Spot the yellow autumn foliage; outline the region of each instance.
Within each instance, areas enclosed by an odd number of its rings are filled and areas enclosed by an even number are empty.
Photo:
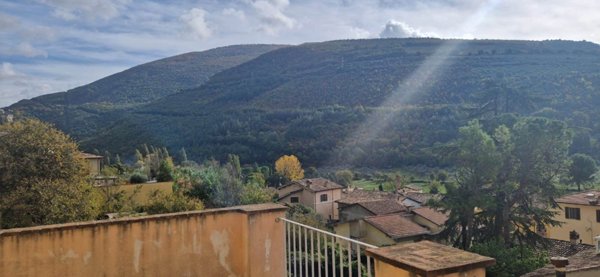
[[[292,181],[299,180],[304,178],[304,171],[299,160],[296,156],[292,155],[284,155],[278,159],[275,163],[275,169],[277,173],[283,176]]]

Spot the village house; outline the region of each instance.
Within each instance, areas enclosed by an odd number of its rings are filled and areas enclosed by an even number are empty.
[[[560,209],[556,209],[557,214],[554,219],[563,223],[561,226],[545,226],[545,230],[541,230],[547,238],[568,241],[573,240],[577,240],[581,243],[590,244],[594,244],[594,237],[600,236],[600,207],[599,203],[600,191],[590,190],[591,191],[580,192],[567,195],[556,199]]]
[[[102,162],[103,156],[96,155],[87,153],[81,152],[80,155],[86,162],[88,166],[89,174],[94,177],[100,175],[102,166]]]
[[[340,199],[341,197],[343,186],[340,185],[330,180],[322,178],[315,178],[313,179],[305,179],[291,182],[278,188],[278,202],[289,204],[289,205],[300,204],[309,207],[313,209],[324,218],[330,220],[338,220],[338,205],[336,201]]]
[[[360,224],[358,229],[360,237],[354,238],[363,242],[378,246],[387,246],[402,243],[414,242],[419,241],[427,237],[431,233],[428,229],[416,223],[411,219],[411,215],[407,213],[396,213],[390,214],[366,217],[358,221]],[[336,228],[336,232],[341,231],[340,228]]]
[[[414,215],[413,220],[420,225],[424,226],[428,228],[432,234],[437,234],[443,230],[445,224],[448,219],[448,215],[429,207],[421,207],[410,210]]]

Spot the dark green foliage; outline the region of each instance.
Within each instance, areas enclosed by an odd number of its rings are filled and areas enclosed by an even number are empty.
[[[190,89],[201,85],[216,73],[250,60],[266,52],[282,47],[278,45],[237,45],[212,49],[204,52],[193,52],[179,55],[143,64],[101,79],[90,84],[72,89],[68,91],[45,95],[29,100],[23,100],[13,105],[9,108],[14,111],[20,111],[54,124],[60,129],[79,139],[93,138],[95,132],[99,130],[121,120],[121,114],[130,110],[135,107],[178,92],[183,89]],[[139,142],[152,142],[147,139],[143,139]]]
[[[495,239],[504,241],[507,246],[513,243],[535,245],[542,238],[535,232],[536,226],[554,226],[560,223],[553,218],[556,214],[551,208],[556,208],[557,184],[567,170],[568,150],[572,137],[564,122],[534,117],[520,118],[511,128],[501,125],[494,130],[493,135],[488,134],[477,121],[473,121],[460,129],[460,138],[449,148],[455,148],[451,152],[457,167],[456,185],[446,185],[447,193],[444,199],[437,204],[451,213],[442,234],[457,246],[468,250],[472,242],[480,242]]]
[[[308,225],[317,228],[321,229],[325,229],[324,220],[321,215],[317,213],[312,209],[301,204],[296,204],[290,206],[286,213],[286,218],[302,224]]]
[[[476,244],[469,250],[471,251],[486,256],[496,258],[496,264],[486,269],[486,276],[495,277],[506,277],[519,276],[542,267],[548,263],[548,258],[545,254],[538,252],[531,248],[526,246],[520,246],[506,247],[503,242],[495,240]]]
[[[229,163],[221,164],[216,161],[212,160],[206,162],[200,166],[190,166],[177,168],[175,175],[175,186],[182,191],[185,195],[199,199],[208,207],[218,208],[243,204],[253,204],[271,202],[275,193],[273,189],[266,187],[264,175],[259,168],[250,173],[248,177],[244,179],[234,164]],[[231,160],[235,162],[235,155],[231,155]]]
[[[132,184],[139,184],[146,183],[148,180],[147,175],[143,173],[139,172],[134,172],[130,177],[129,182]]]
[[[348,186],[351,185],[354,175],[352,171],[347,169],[345,170],[340,170],[335,172],[335,181],[339,184],[344,186]]]
[[[75,142],[65,134],[57,130],[50,125],[34,119],[27,119],[0,125],[0,229],[49,224],[55,224],[94,219],[99,211],[100,203],[100,196],[94,189],[89,179],[89,172],[86,161],[82,158]]]
[[[158,183],[159,182],[164,182],[173,181],[173,176],[175,168],[171,158],[166,158],[161,161],[158,171],[157,178]]]
[[[101,113],[96,116],[104,122],[116,122],[106,128],[95,126],[83,115],[70,111],[70,116],[55,116],[62,120],[71,120],[70,129],[59,126],[82,139],[82,144],[86,149],[97,148],[133,156],[132,148],[144,142],[165,145],[172,151],[185,147],[189,160],[217,159],[225,162],[229,153],[239,154],[240,163],[255,162],[269,164],[283,154],[295,153],[306,167],[334,166],[385,168],[419,165],[438,167],[448,166],[450,162],[437,155],[432,146],[444,144],[458,138],[458,129],[472,119],[480,119],[488,132],[501,125],[512,126],[518,116],[535,114],[564,121],[580,130],[576,150],[600,159],[600,126],[594,118],[600,117],[600,89],[600,46],[587,42],[557,41],[505,41],[489,40],[455,41],[435,39],[377,39],[379,40],[336,41],[306,44],[274,50],[249,61],[215,74],[201,86],[170,95],[147,105],[130,108],[128,113]],[[441,45],[458,44],[438,73],[427,79],[426,89],[420,90],[400,103],[384,102],[392,95],[403,95],[407,85],[398,91],[398,85],[411,76]],[[368,118],[373,118],[372,122],[389,122],[379,134],[353,132]],[[97,127],[98,134],[82,136],[76,134]],[[47,106],[31,100],[28,104],[43,109]]]
[[[598,170],[596,162],[593,158],[588,155],[579,153],[571,156],[571,164],[569,168],[569,174],[572,180],[577,186],[579,191],[581,189],[581,185],[589,182],[593,180],[593,175]]]

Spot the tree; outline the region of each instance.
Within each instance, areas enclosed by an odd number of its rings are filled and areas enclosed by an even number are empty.
[[[47,124],[34,119],[27,119],[17,122],[0,125],[0,228],[22,227],[45,224],[52,224],[94,219],[98,215],[100,203],[100,195],[93,188],[88,177],[88,170],[85,162],[81,156],[76,144],[66,135]]]
[[[477,122],[471,122],[468,126],[460,128],[460,138],[456,144],[455,161],[458,167],[457,174],[457,185],[446,186],[448,191],[443,202],[437,204],[450,212],[450,218],[447,222],[447,227],[442,233],[453,239],[456,245],[467,250],[471,243],[496,239],[504,242],[507,247],[511,247],[514,242],[533,245],[541,238],[535,232],[536,226],[560,224],[553,219],[555,214],[550,208],[556,207],[554,198],[557,194],[556,186],[561,176],[566,170],[566,163],[571,134],[564,123],[543,118],[522,118],[511,128],[501,125],[494,132],[493,136],[488,135]]]
[[[347,186],[351,185],[354,175],[352,171],[347,169],[345,170],[340,170],[335,172],[336,181],[342,185]]]
[[[495,144],[493,140],[488,134],[484,132],[478,121],[471,121],[468,125],[459,129],[459,138],[456,144],[457,148],[454,159],[458,167],[456,181],[456,185],[451,185],[447,186],[447,193],[444,201],[440,203],[442,209],[449,212],[449,218],[446,224],[447,226],[441,235],[453,242],[454,246],[464,249],[468,249],[476,235],[476,230],[478,225],[475,213],[476,209],[485,206],[487,202],[485,188],[490,185],[496,173],[498,156]]]
[[[181,163],[184,163],[188,161],[187,153],[184,147],[183,146],[180,150],[180,159]]]
[[[160,165],[158,169],[157,180],[159,182],[165,182],[172,181],[173,179],[174,165],[172,159],[173,158],[167,157],[161,161]]]
[[[303,170],[300,162],[296,156],[292,155],[284,155],[278,159],[275,163],[275,169],[277,173],[283,176],[292,181],[299,180],[304,178],[304,170]]]
[[[572,180],[577,186],[579,191],[581,189],[581,185],[589,182],[593,180],[593,176],[597,170],[597,165],[594,159],[588,155],[579,153],[571,156],[571,164],[569,168],[569,175]]]

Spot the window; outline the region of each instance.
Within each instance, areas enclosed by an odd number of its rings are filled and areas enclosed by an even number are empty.
[[[290,200],[291,203],[298,203],[299,201],[299,197],[291,197]]]
[[[565,207],[565,215],[566,219],[573,219],[580,220],[580,210],[579,208],[575,208]]]
[[[599,222],[600,222],[600,210],[596,210],[596,221]]]
[[[329,199],[328,198],[327,194],[321,194],[320,197],[320,202],[325,202]]]

